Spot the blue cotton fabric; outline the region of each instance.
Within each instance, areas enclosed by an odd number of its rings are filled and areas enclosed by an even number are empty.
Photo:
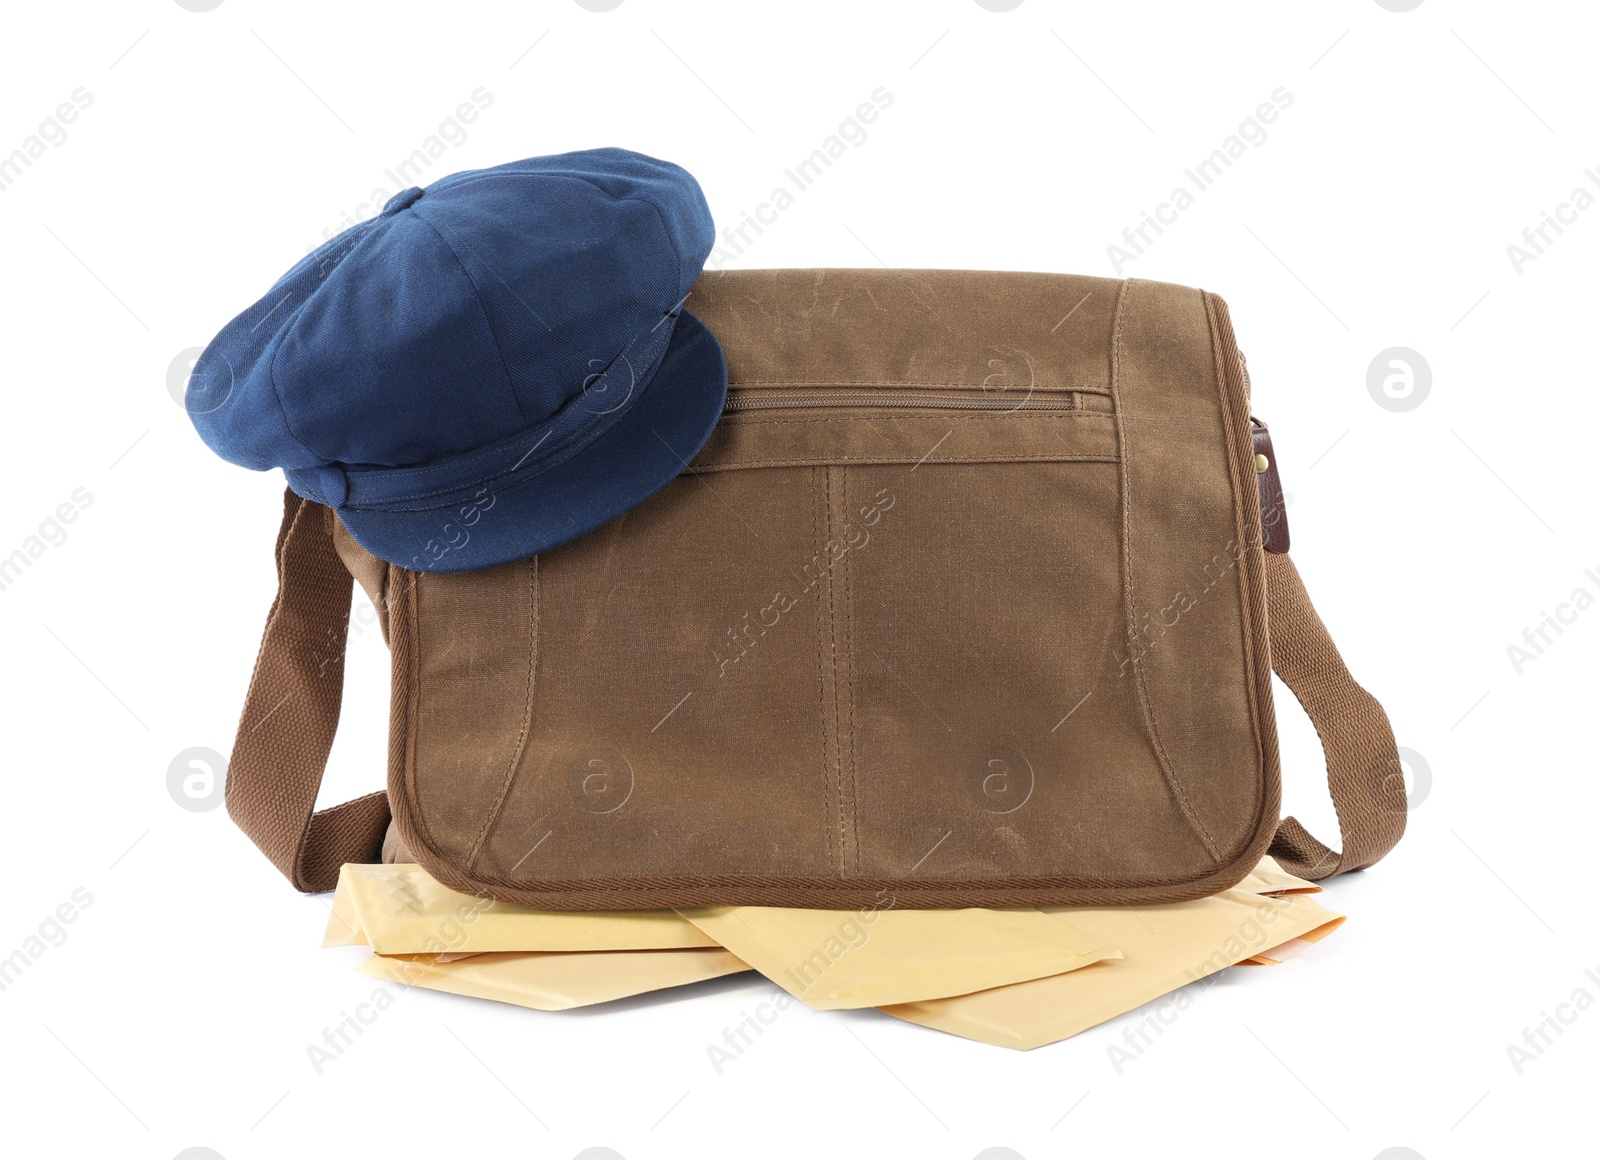
[[[487,567],[547,551],[608,521],[665,485],[703,445],[724,405],[728,373],[715,337],[680,309],[715,240],[710,210],[694,177],[676,165],[619,148],[530,159],[459,174],[395,195],[376,219],[357,224],[304,258],[208,344],[191,377],[186,403],[199,434],[222,458],[257,470],[281,468],[297,494],[334,507],[356,540],[380,558],[427,572]]]

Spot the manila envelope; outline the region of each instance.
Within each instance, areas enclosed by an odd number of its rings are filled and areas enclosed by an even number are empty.
[[[1344,917],[1324,909],[1301,893],[1272,897],[1231,889],[1207,898],[1175,904],[1121,908],[1050,908],[1046,913],[1090,937],[1122,949],[1123,958],[1095,963],[1083,969],[965,995],[884,1006],[883,1010],[901,1019],[995,1045],[1025,1050],[1062,1040],[1227,967],[1296,939],[1321,938],[1342,923]]]
[[[363,973],[391,982],[508,1003],[544,1011],[567,1010],[738,973],[751,969],[732,954],[722,949],[675,949],[663,950],[583,952],[484,952],[441,963],[431,955],[373,956],[357,966]]]
[[[365,865],[348,863],[342,867],[323,946],[370,945],[377,954],[463,955],[481,952],[604,951],[716,947],[716,942],[671,910],[575,912],[542,911],[456,892],[442,885],[416,864]]]
[[[958,994],[1069,971],[1121,955],[1114,942],[1084,933],[1039,910],[894,910],[886,906],[853,912],[764,907],[688,908],[681,913],[710,937],[811,1008],[819,1010],[869,1007]]]
[[[1320,893],[1323,889],[1315,883],[1300,879],[1283,870],[1274,858],[1269,855],[1263,857],[1253,872],[1237,885],[1237,889],[1261,895],[1303,894]],[[1258,954],[1242,960],[1239,965],[1277,965],[1291,954],[1280,957]],[[1321,933],[1285,944],[1290,948],[1307,946],[1335,928],[1331,926],[1322,928]]]
[[[1323,888],[1315,883],[1298,878],[1283,870],[1273,857],[1267,855],[1262,857],[1252,872],[1233,888],[1246,892],[1262,895],[1298,893],[1321,893]]]

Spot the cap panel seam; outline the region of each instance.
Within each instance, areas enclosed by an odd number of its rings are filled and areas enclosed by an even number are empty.
[[[636,195],[616,195],[592,180],[577,174],[561,173],[516,173],[496,174],[484,169],[470,179],[448,186],[447,190],[456,189],[483,179],[525,178],[537,180],[562,180],[579,182],[588,186],[614,202],[635,202],[647,206],[653,211],[668,248],[672,251],[677,272],[672,279],[674,291],[678,296],[673,305],[688,294],[683,284],[683,255],[679,250],[666,223],[662,207],[649,198]],[[705,200],[702,190],[700,199]],[[691,287],[694,280],[690,279]]]
[[[325,467],[336,462],[331,456],[310,446],[302,435],[295,429],[281,395],[276,373],[277,365],[285,339],[298,323],[299,315],[307,308],[317,292],[327,285],[327,279],[345,261],[358,245],[373,234],[376,222],[367,222],[350,228],[362,230],[360,234],[345,250],[334,266],[291,311],[289,316],[272,341],[274,350],[267,364],[267,377],[272,396],[290,436],[310,455],[320,460],[314,467]]]
[[[668,311],[677,308],[688,294],[683,285],[683,257],[674,240],[671,231],[668,227],[662,209],[654,202],[646,198],[630,196],[614,199],[618,201],[636,202],[647,206],[654,212],[656,220],[668,247],[673,253],[675,275],[672,280],[676,297]]]
[[[455,246],[436,224],[421,214],[414,203],[407,209],[436,235],[449,252],[471,288],[475,302],[489,332],[496,356],[506,377],[507,390],[523,423],[530,422],[517,393],[516,386],[499,337],[493,322],[484,303],[482,290],[467,268]]]

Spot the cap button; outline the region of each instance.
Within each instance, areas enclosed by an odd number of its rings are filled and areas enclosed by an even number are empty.
[[[411,187],[396,194],[384,205],[381,216],[389,216],[407,208],[424,195],[424,190],[419,187]]]

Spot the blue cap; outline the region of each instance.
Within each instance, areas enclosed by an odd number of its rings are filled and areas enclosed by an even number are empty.
[[[726,400],[727,368],[715,336],[681,308],[714,242],[714,226],[700,186],[683,168],[629,151],[610,148],[535,158],[455,175],[393,196],[379,216],[340,233],[302,260],[213,339],[193,368],[185,404],[200,435],[220,457],[253,469],[281,468],[295,493],[333,508],[354,538],[375,556],[415,570],[451,572],[493,566],[544,552],[592,530],[648,497],[676,476],[707,440]]]

